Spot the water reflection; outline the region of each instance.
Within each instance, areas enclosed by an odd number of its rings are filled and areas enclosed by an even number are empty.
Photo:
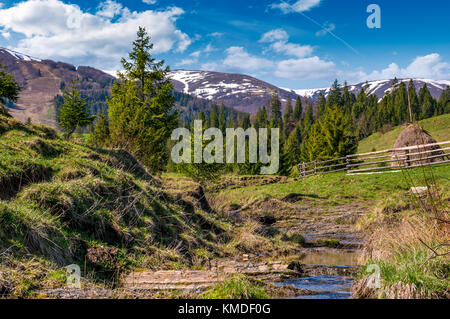
[[[322,275],[320,276],[307,277],[303,278],[290,279],[278,284],[282,286],[287,285],[291,285],[297,288],[310,290],[318,293],[317,295],[305,296],[299,296],[294,299],[351,299],[351,292],[350,292],[353,279],[352,277],[338,276],[334,276]]]

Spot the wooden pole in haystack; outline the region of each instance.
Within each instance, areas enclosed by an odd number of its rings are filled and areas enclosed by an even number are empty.
[[[411,101],[409,89],[407,93],[408,97],[409,112],[410,116],[410,122],[412,125],[413,121],[413,117],[411,105]]]

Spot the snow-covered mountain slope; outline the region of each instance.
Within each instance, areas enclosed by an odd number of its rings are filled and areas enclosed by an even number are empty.
[[[352,93],[357,94],[367,85],[367,89],[366,93],[375,95],[381,99],[388,93],[392,90],[393,80],[380,80],[378,81],[374,81],[364,82],[357,84],[353,85],[349,85],[349,89]],[[431,93],[434,98],[439,98],[442,92],[446,87],[446,86],[450,86],[450,80],[440,80],[440,81],[428,79],[413,79],[414,85],[417,91],[417,92],[426,84]],[[311,89],[293,90],[291,91],[301,96],[303,96],[316,100],[320,92],[326,96],[330,93],[330,88],[320,88],[318,89]],[[404,82],[408,86],[410,79],[399,79],[399,82]]]
[[[245,112],[254,113],[272,97],[273,93],[277,93],[283,105],[290,96],[293,100],[297,96],[295,92],[277,87],[268,83],[246,75],[215,72],[187,70],[178,70],[170,72],[170,76],[174,83],[175,90],[198,97],[205,99],[212,100],[218,103],[222,102],[226,105]]]
[[[43,60],[36,58],[32,57],[28,55],[23,54],[15,51],[4,48],[0,48],[0,54],[7,55],[7,54],[13,57],[18,60],[25,61],[33,61],[40,62]]]
[[[187,70],[179,70],[171,72],[170,76],[174,83],[176,90],[188,94],[202,98],[219,102],[223,102],[228,106],[233,107],[244,112],[255,113],[259,107],[265,104],[271,97],[274,92],[278,93],[283,105],[290,96],[294,101],[297,96],[305,97],[309,100],[316,101],[320,92],[326,96],[330,93],[330,88],[307,89],[295,90],[278,87],[268,83],[246,75],[215,72]],[[378,80],[349,85],[350,91],[356,95],[367,85],[367,89],[366,93],[375,95],[380,99],[392,90],[393,80]],[[450,84],[450,80],[413,79],[417,93],[426,83],[433,97],[439,98],[443,90]],[[399,81],[409,84],[410,79],[400,79]]]

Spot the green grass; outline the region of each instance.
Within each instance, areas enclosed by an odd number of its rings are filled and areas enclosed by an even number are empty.
[[[246,277],[242,275],[237,275],[222,282],[216,285],[204,293],[200,296],[204,299],[268,299],[268,294],[265,288],[265,283]]]
[[[407,126],[399,126],[384,134],[378,132],[361,141],[359,144],[358,153],[363,153],[372,152],[373,150],[380,151],[392,148],[401,133]],[[450,114],[446,114],[441,116],[431,118],[418,122],[422,127],[431,134],[432,137],[439,142],[447,141],[450,140]]]
[[[422,246],[411,249],[404,250],[397,253],[394,257],[387,261],[381,260],[372,260],[367,262],[367,265],[375,264],[379,266],[381,271],[380,274],[382,282],[381,298],[396,290],[395,284],[400,282],[404,285],[413,285],[417,287],[421,298],[427,298],[434,297],[441,298],[447,296],[450,292],[450,267],[448,263],[448,259],[442,258],[432,259],[427,261],[432,252]]]
[[[256,200],[263,200],[271,197],[281,199],[292,194],[302,194],[306,199],[323,198],[328,199],[328,203],[332,204],[333,202],[342,204],[355,202],[356,201],[369,203],[391,197],[401,197],[407,194],[410,189],[411,185],[408,179],[410,178],[415,182],[416,186],[426,186],[423,176],[423,170],[420,168],[407,171],[406,173],[387,173],[368,175],[361,175],[349,176],[344,173],[339,173],[314,176],[283,184],[274,184],[221,190],[218,194],[216,200],[220,209],[232,203],[236,203],[242,206]],[[435,175],[437,184],[446,196],[450,196],[450,170],[448,165],[443,165],[430,168]]]
[[[197,266],[220,252],[220,242],[227,242],[225,237],[227,224],[214,219],[195,205],[188,211],[177,199],[166,193],[159,181],[148,175],[142,166],[128,153],[120,151],[96,149],[81,143],[65,141],[52,129],[39,125],[26,126],[13,119],[0,116],[0,253],[8,250],[8,255],[0,255],[0,273],[9,278],[6,283],[0,279],[0,292],[6,286],[12,295],[25,297],[47,283],[56,280],[62,281],[62,277],[54,275],[55,271],[75,262],[95,280],[106,281],[115,280],[115,273],[137,267],[152,269],[166,269]],[[19,269],[36,258],[39,262],[39,275],[24,276],[22,281]],[[2,257],[14,258],[18,263],[14,267]],[[179,249],[172,249],[178,245]]]
[[[289,234],[284,233],[282,239],[283,241],[287,241],[292,242],[299,245],[304,246],[306,243],[306,241],[303,235],[297,233]]]

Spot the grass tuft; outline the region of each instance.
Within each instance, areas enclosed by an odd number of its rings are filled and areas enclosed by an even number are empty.
[[[201,295],[203,299],[268,299],[268,294],[266,290],[265,285],[263,282],[257,280],[251,279],[242,275],[236,275],[216,285]]]

